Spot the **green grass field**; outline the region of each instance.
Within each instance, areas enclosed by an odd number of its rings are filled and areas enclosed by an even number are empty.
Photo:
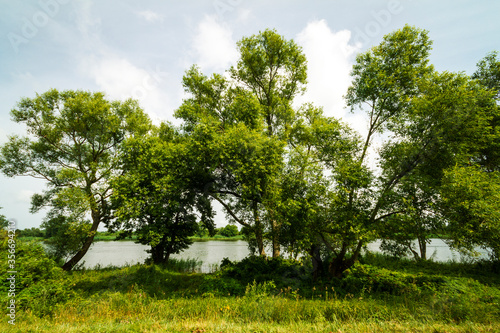
[[[500,332],[500,283],[498,263],[452,263],[416,262],[391,258],[382,255],[368,254],[361,258],[360,262],[348,271],[343,279],[327,279],[311,280],[308,264],[278,259],[249,258],[237,263],[226,262],[220,270],[210,275],[192,272],[199,263],[191,260],[173,260],[166,266],[140,265],[118,268],[64,272],[41,253],[40,245],[33,244],[18,246],[19,290],[16,295],[16,325],[10,325],[6,315],[0,324],[0,331],[5,332],[295,332]],[[2,291],[2,303],[9,302],[4,284]]]

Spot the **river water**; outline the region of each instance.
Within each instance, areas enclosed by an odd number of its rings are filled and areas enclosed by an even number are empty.
[[[132,265],[138,263],[142,263],[149,255],[146,251],[149,247],[141,244],[137,244],[133,241],[100,241],[94,243],[83,259],[85,268],[93,268],[97,266],[105,267],[110,265],[121,266],[128,264]],[[189,248],[179,254],[170,256],[173,258],[195,259],[203,262],[201,269],[202,272],[210,272],[220,263],[222,259],[227,257],[232,261],[237,261],[241,260],[250,254],[246,242],[242,240],[234,241],[220,241],[215,240],[211,241],[194,242]],[[428,257],[438,261],[446,261],[451,260],[460,261],[462,258],[459,252],[453,250],[443,241],[439,239],[432,239],[427,246]],[[375,252],[379,251],[380,240],[372,243],[368,244],[368,249]],[[481,258],[487,255],[485,251],[477,250],[482,253]]]

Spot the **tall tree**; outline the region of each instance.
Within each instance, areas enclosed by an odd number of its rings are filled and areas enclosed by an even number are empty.
[[[128,137],[145,134],[150,129],[150,120],[134,100],[129,100],[124,102],[107,101],[103,93],[93,93],[82,91],[58,91],[54,89],[33,98],[23,98],[11,112],[13,120],[26,125],[28,135],[24,137],[11,136],[6,144],[1,148],[0,163],[0,170],[9,177],[24,175],[47,180],[47,189],[41,194],[35,194],[32,199],[32,211],[37,211],[44,207],[50,207],[62,214],[80,219],[90,215],[91,227],[86,231],[85,240],[81,247],[62,267],[68,271],[81,260],[91,245],[96,231],[101,224],[107,224],[113,219],[109,199],[112,191],[108,179],[121,172],[120,150],[123,140]]]
[[[236,67],[232,67],[230,71],[232,77],[239,86],[252,92],[259,102],[264,122],[264,131],[267,136],[287,141],[290,129],[296,118],[296,113],[292,106],[294,98],[305,90],[307,75],[307,62],[301,48],[292,40],[287,40],[275,31],[267,29],[259,34],[244,38],[237,43],[240,54],[240,59]],[[271,199],[273,193],[280,190],[268,188],[267,192],[270,196],[265,209],[265,216],[259,217],[266,219],[270,230],[273,257],[278,257],[280,253],[280,244],[279,237],[282,224],[277,217],[275,210],[268,205],[275,203],[277,198]]]
[[[490,120],[491,130],[484,134],[483,138],[487,143],[475,159],[488,171],[500,171],[500,57],[498,52],[495,51],[490,53],[484,58],[478,62],[476,71],[472,76],[472,78],[477,80],[480,84],[489,89],[495,94],[495,98],[497,102],[497,108]]]
[[[374,135],[392,128],[402,116],[407,109],[411,99],[419,93],[418,82],[432,71],[432,67],[427,63],[431,44],[425,31],[406,26],[404,28],[385,36],[381,44],[357,56],[352,72],[353,82],[346,95],[346,101],[353,111],[359,108],[365,110],[368,116],[368,132],[363,144],[349,157],[339,161],[332,168],[335,186],[331,196],[331,207],[325,216],[322,237],[326,245],[334,254],[328,270],[332,276],[339,276],[356,261],[363,246],[374,234],[374,225],[382,217],[379,213],[383,205],[383,198],[414,165],[410,160],[405,167],[397,170],[374,189],[373,177],[367,166],[367,155]]]
[[[138,236],[138,243],[152,246],[150,251],[152,262],[156,264],[163,264],[168,262],[171,254],[176,254],[193,244],[189,237],[194,235],[198,228],[197,220],[201,220],[205,227],[213,231],[213,213],[205,193],[193,190],[197,185],[199,178],[203,176],[203,170],[197,170],[193,155],[187,150],[185,141],[176,133],[175,129],[166,124],[162,124],[158,130],[148,136],[128,139],[126,143],[123,156],[124,160],[124,173],[113,180],[113,200],[117,208],[117,226],[127,231],[135,231]]]
[[[445,171],[441,194],[443,201],[441,205],[442,212],[448,221],[447,234],[451,235],[449,240],[452,246],[469,251],[473,251],[475,246],[479,246],[489,251],[493,260],[500,260],[500,218],[499,214],[500,200],[499,194],[500,190],[500,107],[499,103],[500,97],[500,59],[498,59],[498,52],[491,52],[477,64],[477,70],[471,77],[483,87],[487,89],[490,96],[489,102],[486,98],[477,109],[486,111],[481,119],[482,122],[487,124],[480,132],[473,145],[474,149],[470,153],[467,162],[455,165]]]
[[[266,30],[256,35],[242,39],[238,44],[240,56],[237,66],[230,69],[231,80],[216,74],[209,78],[202,75],[196,67],[189,70],[184,78],[184,86],[191,95],[175,113],[185,120],[184,129],[189,132],[198,124],[211,124],[217,126],[220,133],[227,132],[231,127],[245,125],[235,132],[235,137],[245,140],[254,140],[250,143],[241,141],[235,147],[239,151],[234,155],[243,157],[248,168],[243,178],[241,163],[233,159],[225,162],[218,158],[219,170],[213,175],[224,176],[229,188],[215,190],[215,183],[220,187],[222,183],[212,180],[214,199],[220,202],[230,217],[255,233],[260,255],[265,255],[263,239],[266,228],[273,245],[273,256],[280,256],[280,246],[279,237],[281,225],[276,216],[275,209],[270,208],[277,192],[275,176],[276,168],[284,160],[283,149],[280,157],[276,155],[285,143],[295,118],[295,112],[292,107],[293,99],[304,90],[306,79],[306,60],[300,47],[291,40],[287,40],[272,30]],[[267,154],[273,155],[274,166],[270,166],[270,161],[261,158]],[[255,151],[265,153],[258,157]],[[249,170],[253,170],[253,177],[249,176]],[[243,179],[250,182],[243,184]],[[264,165],[269,168],[266,172]],[[222,142],[220,136],[217,141]]]

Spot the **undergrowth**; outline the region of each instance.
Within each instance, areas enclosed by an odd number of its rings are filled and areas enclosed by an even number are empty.
[[[196,273],[196,268],[200,263],[194,260],[173,260],[166,266],[139,265],[64,272],[45,256],[39,245],[32,243],[19,243],[17,260],[19,281],[16,292],[16,327],[7,324],[7,320],[0,324],[0,329],[14,329],[19,331],[83,331],[136,331],[153,332],[146,327],[159,327],[172,331],[195,331],[196,322],[207,331],[219,331],[222,326],[229,332],[245,331],[243,327],[265,328],[265,332],[279,331],[286,327],[293,331],[318,331],[344,329],[358,323],[359,327],[351,327],[353,332],[396,330],[396,326],[407,332],[409,327],[439,332],[444,327],[443,331],[453,332],[456,327],[471,327],[470,331],[487,331],[500,325],[500,287],[497,264],[483,262],[475,263],[448,263],[418,262],[396,259],[381,255],[367,254],[340,279],[312,279],[308,265],[297,261],[251,257],[236,263],[224,259],[218,272],[207,274]],[[1,292],[3,305],[8,301],[5,283]],[[4,257],[0,264],[6,265]]]

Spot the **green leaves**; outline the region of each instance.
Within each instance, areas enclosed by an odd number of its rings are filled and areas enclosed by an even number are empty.
[[[32,211],[37,211],[45,206],[51,207],[51,214],[61,216],[54,223],[69,218],[79,224],[84,215],[89,213],[92,218],[91,228],[95,232],[101,222],[109,222],[111,216],[108,200],[110,193],[109,179],[121,169],[120,153],[121,145],[125,138],[144,134],[150,130],[150,120],[134,101],[112,102],[106,100],[104,94],[70,90],[61,92],[53,89],[34,98],[23,98],[11,113],[14,121],[26,124],[27,137],[10,137],[8,142],[1,148],[0,161],[0,170],[7,176],[25,175],[46,180],[48,188],[44,193],[35,195],[32,202]],[[77,242],[81,247],[77,254],[67,268],[71,268],[85,253],[92,241],[94,234],[84,234],[85,246]]]
[[[447,231],[451,235],[452,245],[472,251],[474,246],[478,245],[486,249],[490,249],[492,257],[498,260],[500,256],[500,176],[499,172],[485,172],[476,166],[464,167],[457,166],[446,171],[441,194],[443,198],[442,207],[444,215],[448,218],[449,223]]]
[[[241,57],[236,67],[231,68],[230,72],[233,79],[241,86],[250,90],[256,97],[262,107],[262,113],[265,123],[267,135],[275,135],[283,137],[294,118],[294,112],[291,106],[294,97],[304,91],[307,77],[307,62],[301,48],[292,40],[287,41],[274,30],[266,30],[256,35],[244,38],[237,44]]]
[[[369,136],[385,127],[391,128],[391,122],[395,122],[411,99],[418,94],[419,81],[432,72],[433,68],[428,63],[428,58],[431,47],[431,43],[428,38],[427,31],[414,28],[407,25],[402,29],[385,36],[381,44],[357,56],[352,72],[353,82],[346,95],[347,104],[353,111],[358,105],[367,104],[370,123]]]

